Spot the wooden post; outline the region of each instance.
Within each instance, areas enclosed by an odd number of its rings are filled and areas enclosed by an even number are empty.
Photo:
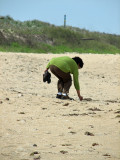
[[[64,15],[64,27],[66,27],[66,15]]]

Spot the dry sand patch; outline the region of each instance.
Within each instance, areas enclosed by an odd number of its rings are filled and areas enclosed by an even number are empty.
[[[0,52],[0,127],[0,160],[55,160],[102,160],[107,159],[116,160],[120,159],[120,114],[120,55],[103,55],[81,54],[77,55],[76,53],[71,54],[67,53],[65,54],[71,57],[80,56],[83,60],[85,64],[83,69],[79,71],[79,76],[81,89],[81,93],[85,99],[81,103],[78,99],[73,84],[70,91],[70,96],[74,98],[76,101],[60,100],[55,98],[57,91],[56,85],[57,80],[52,74],[52,84],[42,83],[42,75],[49,60],[53,57],[63,55],[53,54],[34,54],[12,53],[4,53]]]

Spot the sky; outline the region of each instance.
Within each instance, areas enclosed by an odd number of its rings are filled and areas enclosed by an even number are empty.
[[[76,27],[83,29],[86,29],[90,31],[94,31],[120,35],[120,0],[0,0],[0,16],[4,16],[8,15],[14,19],[17,20],[21,21],[32,20],[38,20],[59,26],[65,25],[64,24],[64,15],[66,15],[66,25]]]

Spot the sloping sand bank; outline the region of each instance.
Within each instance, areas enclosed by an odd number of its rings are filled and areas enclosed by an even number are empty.
[[[0,52],[0,160],[75,160],[104,160],[108,159],[113,160],[120,160],[120,55],[103,55],[81,54],[77,55],[76,53],[70,54],[66,53],[69,57],[79,56],[82,58],[85,64],[83,69],[79,70],[79,78],[81,89],[81,95],[86,99],[81,102],[78,100],[76,92],[72,84],[69,95],[75,99],[74,101],[56,99],[57,88],[56,87],[57,81],[56,77],[52,75],[52,84],[42,83],[42,75],[49,60],[53,57],[61,56],[63,55],[51,54],[33,54],[11,53],[4,53]]]

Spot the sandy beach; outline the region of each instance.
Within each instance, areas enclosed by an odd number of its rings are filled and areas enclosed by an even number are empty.
[[[37,54],[15,53],[6,53],[0,52],[0,160],[104,160],[108,159],[113,160],[120,160],[120,54],[113,55],[107,54],[108,55],[90,54],[78,54],[74,53],[70,54],[69,53],[63,54]],[[84,68],[79,71],[79,79],[81,91],[81,95],[84,97],[84,101],[79,101],[76,91],[73,84],[70,90],[69,96],[75,99],[73,101],[56,99],[57,89],[57,78],[52,74],[51,84],[43,83],[43,73],[47,64],[52,57],[56,57],[66,55],[71,57],[80,56],[84,62]]]

